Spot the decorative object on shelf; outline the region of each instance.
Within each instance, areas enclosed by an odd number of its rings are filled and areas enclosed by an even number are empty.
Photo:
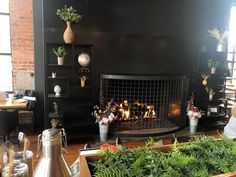
[[[203,74],[201,75],[203,79],[202,81],[202,85],[206,86],[208,82],[209,81],[207,81],[210,76],[206,74]]]
[[[206,90],[209,95],[209,100],[211,101],[213,98],[214,93],[215,94],[214,90],[212,88],[206,87]]]
[[[61,46],[58,47],[53,49],[54,54],[57,56],[58,65],[63,65],[64,63],[64,57],[67,53],[64,46],[63,47]]]
[[[85,82],[87,78],[86,76],[82,76],[80,77],[81,87],[85,87]]]
[[[85,68],[90,64],[91,60],[91,59],[88,53],[83,52],[79,54],[78,59],[79,64],[84,68],[80,68],[80,70],[81,72],[86,71],[84,72],[89,72],[89,68]]]
[[[14,93],[10,93],[9,95],[8,93],[8,103],[10,104],[14,103],[15,99]]]
[[[74,39],[74,33],[71,27],[71,23],[78,23],[82,18],[82,16],[77,13],[77,9],[76,11],[72,6],[68,7],[67,6],[66,4],[62,9],[57,9],[57,10],[56,14],[60,17],[59,18],[66,22],[67,26],[67,27],[63,35],[63,36],[65,43],[73,43]]]
[[[54,72],[52,72],[52,78],[56,78],[56,73]]]
[[[60,96],[61,91],[61,87],[58,85],[57,84],[54,88],[54,92],[56,93],[55,96]]]
[[[106,108],[102,110],[99,106],[95,105],[94,108],[94,110],[92,114],[95,118],[96,119],[95,122],[99,124],[100,141],[105,141],[107,140],[107,136],[109,127],[109,123],[111,123],[113,121],[114,117],[114,115],[110,109],[111,109],[111,105],[109,104],[105,107]]]
[[[190,131],[190,133],[196,133],[198,123],[199,117],[200,119],[202,115],[200,111],[197,107],[193,107],[188,111],[187,115],[189,119]]]
[[[216,72],[216,67],[218,66],[219,62],[218,61],[213,59],[209,59],[208,62],[208,67],[212,70],[210,72],[211,74],[215,74]]]
[[[221,32],[219,29],[215,28],[211,29],[207,31],[210,33],[210,36],[216,39],[217,43],[216,51],[219,52],[224,52],[226,48],[226,44],[228,36],[228,31]]]

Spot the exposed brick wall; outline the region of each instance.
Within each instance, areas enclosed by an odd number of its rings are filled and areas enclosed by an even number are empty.
[[[13,87],[15,87],[16,80],[15,82],[16,74],[18,72],[25,72],[29,73],[34,72],[34,61],[33,40],[33,27],[32,6],[32,0],[10,0],[10,20],[11,38],[12,54],[13,76]]]

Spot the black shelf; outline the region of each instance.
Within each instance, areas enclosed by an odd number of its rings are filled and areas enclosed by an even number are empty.
[[[205,112],[204,119],[202,120],[204,123],[205,129],[212,126],[217,121],[223,118],[225,118],[227,111],[221,105],[225,105],[226,101],[225,99],[226,77],[227,66],[226,63],[227,63],[226,56],[227,58],[226,52],[206,51],[208,52],[200,52],[198,62],[198,70],[197,75],[195,81],[195,89],[194,87],[195,92],[195,96],[194,105]],[[220,63],[221,63],[216,69],[216,73],[212,73],[210,72],[210,68],[208,66],[208,61],[210,58],[216,60]],[[210,101],[209,93],[206,91],[213,88],[214,94],[211,100]],[[203,85],[202,82],[204,80],[202,76],[204,74],[209,76],[207,79],[206,85]]]
[[[51,98],[68,98],[70,96],[68,95],[63,95],[63,94],[59,96],[57,96],[54,94],[48,94],[48,97]]]
[[[47,64],[47,66],[52,67],[57,67],[61,68],[68,67],[73,67],[73,65],[69,64],[57,65],[59,64]]]
[[[46,43],[46,47],[45,68],[45,98],[44,102],[45,112],[45,122],[46,128],[50,128],[50,119],[54,117],[54,102],[56,102],[59,108],[61,114],[60,119],[63,124],[62,125],[66,130],[69,139],[71,137],[78,137],[82,134],[85,136],[92,133],[93,135],[94,124],[91,120],[91,114],[93,107],[93,77],[92,70],[93,72],[92,64],[94,59],[93,50],[93,45],[89,44],[70,44],[58,43],[52,42],[54,43]],[[83,52],[88,53],[91,58],[91,62],[87,67],[89,68],[89,72],[81,72],[80,68],[82,68],[78,62],[78,55]],[[57,58],[52,51],[55,48],[64,45],[67,53],[65,56],[64,64],[60,65],[56,64]],[[55,85],[60,85],[62,91],[60,96],[55,96],[54,89]],[[81,87],[80,78],[81,76],[85,76],[89,79],[86,82],[85,87]],[[52,73],[56,73],[56,77],[52,77]]]
[[[53,76],[48,76],[48,79],[55,79],[53,80],[60,79],[64,79],[62,80],[67,79],[69,78],[64,76],[51,77]]]

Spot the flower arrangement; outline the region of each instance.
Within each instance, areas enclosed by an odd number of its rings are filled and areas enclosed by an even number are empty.
[[[106,125],[112,122],[114,118],[114,115],[110,109],[110,106],[109,105],[107,106],[106,107],[103,111],[99,106],[95,105],[94,108],[94,110],[92,114],[96,119],[95,122],[103,125],[105,124]]]
[[[201,118],[202,115],[200,110],[196,107],[193,107],[188,111],[187,116],[190,118],[188,119],[197,118]]]

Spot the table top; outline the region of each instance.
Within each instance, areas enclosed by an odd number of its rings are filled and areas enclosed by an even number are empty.
[[[23,102],[16,102],[10,103],[6,101],[0,101],[0,109],[25,109],[27,105],[27,101]]]

